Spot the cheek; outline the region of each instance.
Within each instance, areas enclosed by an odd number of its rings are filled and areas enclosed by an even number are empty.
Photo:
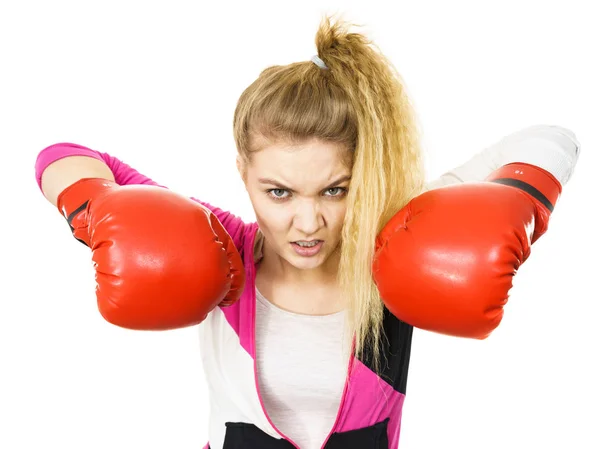
[[[290,228],[289,224],[289,220],[285,217],[271,210],[265,210],[261,211],[256,211],[257,221],[259,225],[263,231],[273,235],[287,233]]]
[[[275,234],[288,231],[289,229],[291,221],[290,213],[285,206],[275,204],[264,195],[251,195],[251,200],[259,226],[260,226],[264,234]]]
[[[340,231],[343,226],[347,208],[345,204],[343,204],[335,208],[335,209],[332,214],[332,220],[333,226],[331,226],[337,230],[335,231]]]

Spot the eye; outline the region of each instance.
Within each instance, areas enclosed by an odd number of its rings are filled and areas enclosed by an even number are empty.
[[[281,194],[288,192],[287,190],[283,189],[270,189],[266,191],[266,192],[269,197],[277,201],[286,199],[288,197],[286,197]]]
[[[341,193],[337,195],[329,195],[327,196],[337,197],[341,197],[345,195],[346,192],[347,194],[347,189],[340,187],[333,187],[335,188],[330,188],[326,190],[326,192],[337,191]]]

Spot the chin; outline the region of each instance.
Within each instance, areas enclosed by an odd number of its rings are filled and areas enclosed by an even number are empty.
[[[305,270],[318,268],[319,266],[323,264],[324,260],[321,258],[302,258],[301,256],[297,256],[292,260],[287,260],[290,264],[299,269]]]

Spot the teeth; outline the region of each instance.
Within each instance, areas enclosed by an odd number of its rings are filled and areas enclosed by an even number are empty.
[[[319,241],[315,241],[311,243],[305,242],[294,242],[300,246],[305,247],[312,247],[319,243]]]

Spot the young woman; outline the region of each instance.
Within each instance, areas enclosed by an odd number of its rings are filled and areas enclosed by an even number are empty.
[[[426,185],[415,115],[399,75],[363,35],[349,32],[346,23],[323,21],[315,38],[319,54],[309,61],[267,68],[241,95],[234,116],[234,134],[238,152],[237,165],[258,220],[247,224],[233,214],[194,199],[187,199],[164,188],[113,156],[79,145],[63,142],[41,150],[36,163],[37,185],[67,220],[75,237],[91,248],[96,269],[98,307],[106,320],[126,328],[161,330],[199,324],[203,362],[210,393],[209,448],[387,449],[397,447],[407,380],[413,326],[451,335],[483,339],[499,324],[513,274],[529,254],[531,244],[545,232],[551,212],[576,163],[580,147],[572,131],[553,126],[535,126],[513,133],[432,183]]]

